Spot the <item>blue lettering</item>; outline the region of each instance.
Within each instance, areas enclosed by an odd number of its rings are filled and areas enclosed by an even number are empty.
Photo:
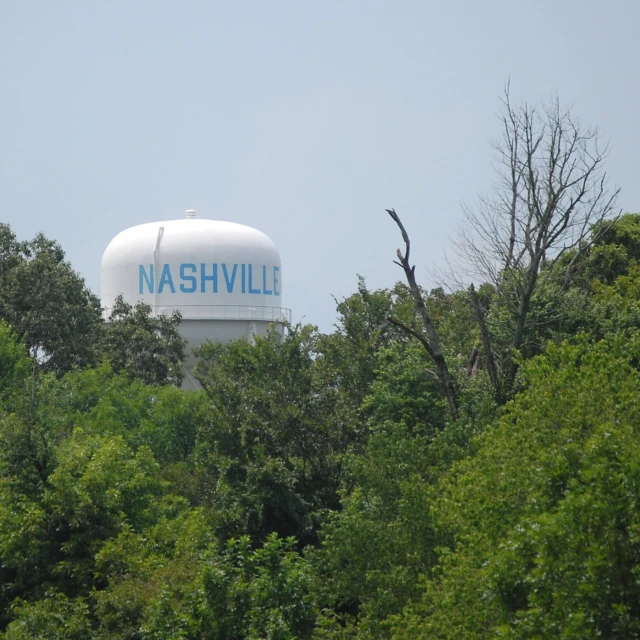
[[[223,275],[224,277],[227,290],[228,293],[233,293],[233,291],[237,270],[238,265],[234,264],[232,269],[231,278],[229,278],[228,270],[227,269],[227,265],[223,263],[222,266]]]
[[[268,295],[272,295],[272,291],[266,288],[267,280],[267,269],[266,265],[262,265],[263,286],[263,294]]]
[[[164,264],[160,281],[158,289],[158,293],[161,294],[163,291],[165,284],[169,286],[171,293],[175,293],[175,288],[173,282],[169,264]]]
[[[280,281],[281,266],[272,266],[272,282],[269,282],[268,271],[270,267],[266,265],[257,265],[245,263],[232,265],[223,263],[200,263],[200,270],[197,264],[191,263],[182,263],[179,268],[180,292],[185,293],[194,293],[199,290],[203,293],[209,292],[218,293],[218,272],[221,267],[226,292],[234,294],[235,284],[239,278],[241,293],[258,294],[280,296]],[[176,293],[171,266],[165,263],[161,268],[161,274],[157,283],[155,264],[139,265],[139,291],[140,295],[157,292],[161,294],[167,290],[171,293]],[[259,282],[257,273],[261,266],[262,272],[262,283]],[[212,265],[212,271],[208,272],[208,264]],[[208,286],[208,281],[212,283],[211,287]]]
[[[278,277],[277,279],[277,274],[280,270],[280,266],[274,266],[273,269],[273,293],[276,297],[280,295],[280,293],[277,286],[279,282]]]
[[[252,284],[253,286],[253,265],[249,263],[248,268],[248,284],[249,294],[260,294],[262,290],[258,289],[253,289]]]
[[[149,293],[154,293],[154,265],[150,263],[149,268],[149,275],[146,271],[144,265],[139,265],[139,294],[144,294],[144,284],[146,281],[147,288]]]
[[[201,292],[206,292],[206,281],[213,281],[213,293],[218,293],[218,280],[217,263],[212,263],[213,271],[212,275],[206,275],[206,264],[201,262]]]
[[[182,281],[187,281],[192,283],[188,287],[183,284],[180,285],[180,290],[185,293],[195,293],[197,285],[196,277],[192,276],[186,275],[186,271],[196,272],[197,268],[195,264],[190,263],[186,263],[180,265],[180,277]]]

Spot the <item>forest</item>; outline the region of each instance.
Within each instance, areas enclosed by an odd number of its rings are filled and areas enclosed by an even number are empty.
[[[376,291],[354,275],[354,294],[336,301],[336,325],[327,334],[306,323],[247,342],[207,343],[199,351],[199,391],[181,391],[185,344],[178,331],[180,315],[155,317],[150,307],[119,302],[104,323],[99,301],[67,260],[62,246],[43,235],[20,240],[8,225],[0,225],[0,638],[8,640],[382,639],[443,638],[636,638],[640,630],[640,214],[619,214],[604,169],[605,152],[596,129],[587,129],[556,101],[546,105],[513,104],[507,92],[501,105],[503,135],[492,147],[497,177],[490,194],[467,206],[450,271],[440,286],[427,291],[420,284],[410,250],[419,244],[394,208],[379,214],[380,231],[398,233],[395,287]]]

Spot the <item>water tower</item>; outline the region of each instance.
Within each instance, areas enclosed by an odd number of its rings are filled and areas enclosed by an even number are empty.
[[[264,335],[274,323],[281,328],[291,317],[291,311],[282,307],[282,273],[279,252],[268,236],[256,229],[236,223],[198,218],[194,211],[187,211],[184,219],[148,223],[132,227],[121,232],[107,246],[102,259],[102,305],[107,317],[116,297],[121,294],[126,302],[133,305],[141,301],[151,306],[154,315],[169,314],[178,309],[182,315],[180,332],[187,341],[184,388],[198,388],[192,372],[196,362],[192,350],[207,340],[225,342],[240,338],[252,340],[255,335]]]

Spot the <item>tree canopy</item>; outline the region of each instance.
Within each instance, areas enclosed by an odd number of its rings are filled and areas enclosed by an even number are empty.
[[[107,318],[56,242],[41,236],[21,242],[5,224],[0,231],[0,639],[245,639],[386,640],[408,638],[640,638],[640,337],[640,214],[590,218],[578,241],[537,254],[524,236],[515,242],[507,263],[475,287],[423,290],[410,260],[410,238],[397,213],[390,210],[405,243],[397,258],[406,282],[372,291],[360,277],[352,295],[336,301],[337,323],[330,333],[302,323],[253,339],[203,345],[198,352],[199,391],[180,390],[185,346],[179,332],[180,316],[158,317],[145,305],[132,306],[120,299]],[[533,220],[558,183],[545,193],[539,181],[545,169],[526,146],[518,161],[523,199],[512,211],[532,213],[530,233],[541,231]],[[527,132],[526,109],[510,125]],[[558,159],[564,143],[546,149]],[[562,218],[563,207],[548,214]]]

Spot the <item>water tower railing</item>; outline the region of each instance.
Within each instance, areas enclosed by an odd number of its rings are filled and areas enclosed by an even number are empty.
[[[254,320],[284,323],[291,323],[292,317],[291,309],[286,308],[263,306],[231,305],[158,305],[150,307],[155,315],[170,315],[175,311],[180,311],[184,320]],[[103,318],[108,319],[112,308],[103,308]]]
[[[290,309],[277,307],[236,305],[157,305],[151,309],[155,315],[170,315],[175,311],[180,311],[184,320],[191,319],[202,320],[206,319],[223,320],[254,320],[284,323],[291,323],[292,313]],[[103,317],[107,320],[112,309],[106,307],[103,311]]]

